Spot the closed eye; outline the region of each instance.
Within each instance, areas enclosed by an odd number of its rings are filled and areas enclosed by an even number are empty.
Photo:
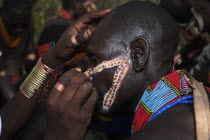
[[[87,54],[89,61],[90,65],[89,63],[90,67],[94,67],[98,65],[98,58],[97,57],[90,54]]]

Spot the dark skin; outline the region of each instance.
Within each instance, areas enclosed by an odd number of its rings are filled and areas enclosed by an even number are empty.
[[[21,128],[23,128],[26,123],[30,120],[39,105],[40,105],[39,98],[41,94],[42,88],[40,88],[40,90],[35,93],[35,96],[29,99],[24,96],[20,90],[15,96],[12,101],[7,103],[0,111],[0,115],[2,120],[2,132],[0,138],[3,139],[10,139],[14,137]],[[89,34],[85,33],[88,27],[96,21],[94,20],[98,20],[107,14],[111,10],[104,10],[104,11],[88,13],[79,20],[72,25],[65,34],[65,38],[56,44],[56,46],[43,57],[43,63],[50,67],[54,69],[58,66],[57,64],[60,62],[59,67],[63,67],[64,63],[71,59],[74,55],[74,53],[78,48],[68,39],[73,35],[79,35],[75,38],[80,38],[77,42],[81,44],[89,38]],[[71,76],[69,77],[63,77],[65,78],[61,81],[68,81]],[[84,81],[88,79],[87,78],[82,80]],[[64,54],[63,56],[63,52],[67,52]],[[69,74],[73,76],[75,75],[73,74]],[[89,30],[88,32],[91,34]],[[55,53],[57,54],[52,54]],[[15,115],[15,120],[14,118]]]
[[[77,49],[81,49],[75,45],[71,42],[71,37],[74,35],[76,35],[76,39],[78,40],[78,43],[82,45],[83,42],[87,41],[91,37],[93,28],[92,24],[94,24],[98,20],[111,11],[109,10],[103,10],[105,11],[95,12],[90,12],[88,13],[84,16],[80,18],[71,26],[63,33],[61,37],[53,48],[48,51],[43,58],[44,63],[50,64],[49,65],[49,67],[54,68],[58,65],[63,64],[68,65],[71,60],[74,56],[76,52]]]
[[[128,99],[131,103],[137,104],[138,101],[134,99],[132,101],[132,96],[135,98],[141,97],[144,90],[147,86],[154,82],[159,80],[162,76],[167,74],[172,68],[172,64],[164,62],[161,57],[156,57],[156,60],[151,57],[168,50],[168,48],[162,48],[155,51],[150,51],[153,49],[152,44],[148,44],[147,40],[143,40],[137,36],[131,37],[135,39],[133,40],[131,39],[129,43],[126,42],[125,45],[130,44],[130,50],[129,48],[126,55],[124,48],[118,46],[118,42],[124,42],[118,40],[116,44],[113,40],[121,38],[120,34],[114,34],[115,30],[116,29],[112,29],[112,31],[108,30],[109,26],[108,22],[109,23],[113,23],[111,18],[107,18],[103,23],[103,29],[101,24],[95,29],[97,30],[94,35],[90,42],[88,49],[91,54],[96,57],[97,63],[96,65],[102,61],[107,60],[113,59],[113,56],[127,58],[132,61],[132,67],[128,73],[127,76],[119,92],[120,96],[116,99],[116,103],[112,107],[110,111],[107,115],[111,115],[113,116],[121,112],[120,108],[123,108],[124,113],[131,108],[132,111],[132,104],[127,108],[123,106],[123,102]],[[150,140],[155,139],[170,139],[174,140],[181,139],[195,139],[195,122],[193,106],[186,104],[181,104],[183,105],[178,105],[168,110],[159,117],[147,125],[143,129],[127,139],[146,139]],[[93,84],[98,90],[99,94],[99,98],[98,111],[103,114],[105,112],[100,112],[100,100],[103,96],[105,86],[107,82],[112,79],[107,79],[108,75],[113,75],[113,70],[105,70],[93,78]],[[111,36],[102,34],[106,31],[111,34]],[[140,93],[137,95],[133,95],[135,94],[129,92],[131,88],[134,93]],[[136,90],[135,83],[139,83]],[[141,89],[139,92],[135,92],[138,88]],[[136,79],[138,76],[141,80]],[[172,47],[170,43],[168,46]],[[126,80],[130,78],[133,80]],[[173,53],[170,55],[173,56]]]
[[[159,117],[152,122],[147,125],[141,130],[127,139],[139,139],[139,138],[151,140],[155,138],[160,140],[165,139],[169,139],[175,140],[179,137],[184,140],[185,139],[195,139],[193,107],[189,105],[179,105],[169,110]],[[146,64],[148,64],[148,58],[149,50],[146,44],[147,43],[140,39],[131,43],[131,52],[138,53],[140,57],[137,60],[132,54],[127,56],[132,60],[134,66],[131,69],[127,77],[135,77],[131,74],[136,74],[135,70],[136,71],[141,71],[142,76],[138,79],[143,78],[142,83],[136,78],[136,80],[127,80],[130,82],[125,82],[120,90],[120,94],[121,96],[117,99],[123,102],[129,98],[131,104],[127,107],[123,107],[123,112],[119,109],[115,109],[124,104],[116,102],[111,109],[108,115],[114,116],[120,114],[129,113],[129,110],[133,110],[138,102],[142,94],[136,95],[132,94],[133,95],[128,95],[130,88],[126,88],[138,82],[138,85],[141,85],[141,87],[137,86],[137,87],[132,86],[132,90],[140,90],[136,93],[143,93],[145,88],[152,83],[159,80],[162,76],[167,74],[167,69],[166,71],[167,66],[161,66],[158,71],[158,75],[148,76],[147,74],[148,70]],[[93,84],[98,90],[99,94],[99,104],[97,109],[100,113],[100,102],[103,98],[101,93],[102,87],[99,85],[105,85],[102,80],[102,78],[97,78],[99,76],[104,78],[104,75],[111,75],[109,71],[105,71],[99,74],[98,74],[96,78],[94,77]],[[103,54],[105,56],[105,60],[109,56],[113,56],[113,55],[104,51],[97,50],[95,46],[95,50],[90,52],[93,54],[96,54],[92,52],[97,52],[97,54]],[[114,48],[106,46],[106,50],[114,50]],[[120,57],[121,51],[112,51],[116,54],[119,54]],[[90,44],[91,48],[94,48],[93,44]],[[153,56],[155,52],[150,52]],[[100,55],[97,59],[101,59]],[[136,100],[137,95],[139,98]],[[98,80],[95,83],[94,80]],[[180,136],[176,136],[179,134]],[[145,69],[142,71],[140,70]],[[152,68],[155,69],[155,67]],[[135,48],[140,48],[138,49]],[[124,92],[124,97],[123,95]]]
[[[94,86],[92,84],[84,74],[77,71],[75,71],[71,70],[67,72],[60,78],[58,82],[64,85],[65,87],[64,93],[54,88],[51,93],[48,99],[47,107],[48,113],[47,111],[48,125],[48,133],[45,137],[46,140],[51,139],[59,139],[66,140],[71,139],[78,140],[82,139],[86,132],[88,126],[90,122],[92,114],[98,98],[98,95],[96,89],[92,87]],[[66,76],[70,79],[62,80],[67,77]],[[63,115],[63,111],[64,112],[68,115]],[[56,122],[59,121],[58,123],[54,124],[54,122]],[[70,124],[71,125],[66,125],[66,123]],[[72,129],[72,131],[69,131],[69,129]],[[71,128],[74,126],[74,129]],[[58,126],[57,128],[57,124],[59,124]]]
[[[192,105],[188,105],[182,104],[184,105],[178,105],[168,110],[157,118],[147,125],[142,129],[127,139],[135,140],[138,139],[152,140],[154,139],[161,140],[165,140],[169,139],[172,140],[183,139],[183,140],[187,139],[194,140],[196,139],[195,135],[194,114],[193,106]]]
[[[119,32],[119,28],[126,27],[122,25],[129,23],[129,20],[123,20],[124,15],[126,19],[130,16],[126,15],[124,7],[120,11],[120,8],[104,18],[97,26],[88,46],[87,51],[89,55],[89,59],[92,60],[92,65],[95,66],[104,61],[111,60],[115,58],[125,58],[131,60],[131,66],[118,93],[118,95],[109,111],[103,111],[101,108],[104,94],[110,88],[115,69],[116,68],[106,69],[94,76],[93,77],[93,86],[97,89],[99,96],[98,102],[96,106],[97,108],[97,112],[107,116],[115,117],[130,113],[134,110],[146,87],[158,81],[163,76],[169,74],[173,66],[173,57],[178,41],[178,30],[175,26],[175,24],[172,19],[159,9],[152,5],[143,3],[138,5],[138,2],[134,2],[127,5],[127,9],[132,19],[132,16],[138,16],[140,17],[133,18],[142,22],[135,21],[140,25],[133,28],[132,27],[134,20],[125,28]],[[174,140],[181,139],[195,139],[195,130],[193,106],[189,104],[180,104],[168,110],[167,111],[130,137],[127,139],[146,139],[150,140],[155,139],[170,139]],[[152,24],[148,25],[148,23],[152,23],[151,19],[156,17],[161,18],[155,21],[163,20],[167,26],[162,25],[161,27],[167,27],[161,30],[155,30],[160,26],[156,26],[150,30]],[[70,116],[69,120],[65,120],[67,126],[72,121]],[[73,126],[66,131],[66,135],[72,131]],[[59,112],[54,110],[54,115],[58,114],[62,113],[61,108]],[[144,33],[146,32],[155,35],[152,37]],[[67,116],[72,113],[63,112],[63,114]],[[161,43],[161,39],[164,35],[164,44]],[[171,34],[167,33],[169,27]],[[148,9],[153,12],[148,14]],[[139,15],[144,13],[145,17],[141,16]],[[138,10],[139,14],[134,15]],[[118,10],[122,15],[118,15]],[[110,29],[110,24],[112,24],[112,29]],[[153,18],[149,17],[151,13]],[[140,11],[145,8],[145,11]],[[145,25],[142,28],[141,24]],[[56,107],[55,105],[50,108]],[[160,14],[161,16],[155,15]],[[133,9],[133,14],[131,9]],[[125,21],[121,22],[121,20]]]
[[[97,105],[97,111],[104,115],[111,116],[121,115],[131,113],[142,95],[137,93],[143,93],[146,87],[151,84],[157,81],[164,75],[168,74],[173,65],[173,61],[168,61],[171,63],[162,63],[169,60],[165,60],[159,61],[162,59],[162,55],[158,56],[157,54],[161,54],[163,50],[159,49],[153,50],[155,46],[152,42],[152,39],[148,39],[147,35],[139,28],[132,27],[132,24],[123,20],[126,20],[119,16],[115,16],[114,11],[113,16],[108,16],[104,19],[98,24],[92,37],[88,45],[87,52],[89,55],[89,59],[92,60],[93,65],[97,65],[102,62],[106,60],[112,60],[115,58],[125,58],[131,60],[131,66],[128,73],[125,78],[123,83],[119,91],[120,96],[117,96],[116,101],[112,106],[109,112],[105,112],[101,111],[101,107],[104,94],[108,91],[111,86],[113,79],[114,72],[116,68],[109,69],[105,69],[100,73],[93,77],[93,84],[99,92],[99,101]],[[124,28],[125,32],[120,32],[119,25],[114,23],[120,23],[125,22],[120,28]],[[129,26],[131,26],[130,28],[136,30],[133,30],[132,35],[129,36],[127,32],[130,31]],[[154,31],[154,34],[158,32],[154,30],[147,30],[148,33]],[[120,15],[123,15],[127,13],[121,12]],[[137,82],[139,86],[132,86],[136,84]],[[168,47],[164,48],[161,48],[167,50]],[[132,93],[130,93],[130,89],[132,89]],[[153,58],[154,55],[158,58]],[[112,29],[109,27],[112,26]],[[145,22],[146,25],[146,19]]]
[[[95,89],[93,89],[92,84],[88,82],[88,78],[83,74],[79,74],[74,71],[68,71],[64,76],[60,78],[58,82],[68,87],[65,88],[64,93],[60,93],[57,89],[53,89],[48,100],[47,105],[48,128],[48,132],[45,137],[45,139],[82,139],[87,129],[87,127],[90,122],[90,114],[92,114],[94,108],[97,100],[97,93]],[[63,63],[67,64],[72,61],[69,57],[69,55],[71,59],[75,54],[76,50],[75,46],[69,39],[73,35],[77,35],[77,39],[78,43],[84,42],[90,38],[92,34],[92,28],[88,29],[89,25],[90,25],[110,12],[110,10],[106,10],[98,12],[93,12],[89,13],[82,17],[78,20],[68,29],[64,32],[62,36],[57,43],[55,47],[45,54],[43,62],[51,62],[49,66],[54,67],[59,64]],[[62,114],[68,114],[68,116],[63,115],[64,117],[63,119],[59,119]],[[75,131],[68,131],[73,127],[71,126],[75,126]],[[59,120],[60,125],[57,128],[58,123],[54,123]],[[71,124],[73,125],[66,126],[66,124]],[[70,48],[69,45],[74,45]],[[80,106],[77,106],[79,102]],[[83,117],[87,115],[89,117]],[[81,124],[78,122],[82,122]]]
[[[30,100],[24,96],[21,92],[22,91],[18,91],[18,92],[11,101],[6,104],[1,110],[0,113],[2,121],[2,132],[0,138],[5,140],[10,139],[11,139],[17,134],[19,130],[24,127],[24,126],[32,117],[35,111],[40,104],[39,99],[40,93],[37,94],[31,99]],[[14,118],[15,115],[15,120]]]

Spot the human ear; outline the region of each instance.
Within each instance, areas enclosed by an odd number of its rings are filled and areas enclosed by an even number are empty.
[[[137,38],[131,42],[130,47],[131,52],[130,55],[133,65],[133,69],[137,72],[141,72],[144,68],[148,60],[149,54],[149,46],[145,39],[139,37]]]

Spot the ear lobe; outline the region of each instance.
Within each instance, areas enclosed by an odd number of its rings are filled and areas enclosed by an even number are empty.
[[[133,64],[133,69],[137,72],[141,72],[144,68],[148,60],[149,54],[149,47],[147,43],[144,39],[140,38],[138,38],[133,41],[132,41],[130,46],[131,52],[130,56]]]

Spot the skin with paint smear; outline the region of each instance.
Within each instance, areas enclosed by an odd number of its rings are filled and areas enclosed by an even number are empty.
[[[173,61],[179,38],[178,28],[174,20],[162,9],[158,6],[152,3],[136,1],[137,2],[131,2],[121,6],[114,10],[108,15],[100,21],[96,27],[87,49],[87,52],[92,65],[96,66],[105,61],[109,61],[118,58],[123,58],[131,61],[130,66],[121,86],[116,94],[115,100],[107,112],[103,110],[103,102],[106,94],[112,85],[113,78],[117,67],[113,67],[102,71],[93,76],[92,80],[93,86],[97,89],[99,96],[98,102],[96,108],[97,112],[103,115],[111,117],[119,117],[129,113],[133,113],[146,88],[150,85],[160,80],[161,77],[170,73],[173,68]],[[188,139],[195,139],[195,131],[193,109],[192,104],[181,104],[183,105],[178,105],[170,109],[148,124],[142,129],[127,139],[161,140],[166,139],[174,140],[181,139],[183,140]]]
[[[119,117],[124,115],[133,114],[135,109],[145,90],[148,86],[160,80],[161,77],[170,73],[173,68],[174,61],[173,61],[179,38],[178,28],[174,20],[162,9],[158,6],[152,3],[136,1],[128,3],[117,8],[99,22],[95,29],[92,37],[88,45],[87,52],[89,60],[91,61],[92,67],[96,66],[105,61],[109,61],[118,58],[123,58],[130,61],[130,66],[121,86],[117,92],[114,101],[108,111],[103,110],[103,102],[106,94],[112,86],[113,80],[117,67],[113,67],[102,71],[93,76],[92,80],[93,86],[97,89],[99,96],[98,102],[96,108],[97,113],[110,117]],[[181,139],[195,139],[195,131],[193,109],[192,104],[181,104],[183,105],[178,105],[170,109],[148,124],[142,129],[127,139],[161,140],[166,139],[174,140]]]
[[[80,109],[82,104],[80,103],[81,95],[88,95],[93,86],[96,88],[98,95],[98,102],[96,106],[96,111],[103,115],[111,117],[117,117],[134,113],[135,108],[139,101],[146,87],[160,80],[161,77],[170,73],[173,67],[174,54],[178,43],[179,36],[178,29],[174,20],[162,9],[158,6],[152,3],[140,1],[135,1],[123,5],[115,9],[97,24],[87,48],[87,55],[90,61],[90,68],[94,68],[89,71],[85,72],[88,75],[92,73],[92,82],[85,81],[89,83],[84,86],[82,91],[66,89],[66,94],[53,94],[56,96],[63,96],[67,102],[65,110],[63,112],[63,104],[52,106],[51,109],[57,108],[58,116],[53,112],[48,116],[55,116],[57,120],[60,120],[61,128],[57,127],[57,121],[53,121],[52,123],[56,127],[52,127],[53,132],[63,137],[63,130],[68,130],[66,133],[68,137],[70,133],[82,137],[80,133],[82,128],[83,132],[85,132],[87,128],[81,120],[88,120],[88,125],[90,118],[90,112],[86,112],[87,109]],[[135,134],[128,138],[129,139],[160,140],[195,139],[193,107],[188,104],[182,104],[168,110]],[[123,79],[123,81],[112,102],[108,109],[104,109],[103,105],[106,98],[106,93],[113,87],[115,80],[115,73],[119,72],[118,70],[118,65],[109,66],[113,60],[122,59],[122,58],[129,61],[130,65],[124,79],[119,78],[119,81]],[[94,108],[97,100],[90,102],[91,112]],[[87,80],[87,77],[82,73],[80,79]],[[106,69],[100,68],[101,64],[106,64]],[[72,80],[70,80],[69,86],[74,89],[76,88],[71,85]],[[65,98],[67,94],[71,100],[71,102]],[[97,97],[97,94],[91,94],[93,97]],[[71,95],[75,94],[79,96],[73,96],[74,100]],[[59,119],[62,115],[63,119]],[[74,133],[76,129],[78,133]],[[114,138],[118,140],[122,138]],[[52,97],[52,93],[49,95]],[[53,100],[51,103],[55,103]]]
[[[102,109],[104,112],[108,112],[114,102],[115,99],[117,95],[118,91],[121,86],[126,75],[130,66],[130,61],[127,59],[120,58],[116,58],[116,59],[108,61],[105,61],[96,66],[96,67],[88,69],[85,73],[88,77],[92,75],[97,75],[95,74],[99,73],[105,69],[111,68],[114,67],[118,67],[115,72],[114,75],[111,88],[108,91],[104,96],[103,102]]]
[[[178,35],[177,29],[175,24],[171,17],[168,19],[162,19],[159,15],[163,14],[167,17],[170,17],[165,12],[154,4],[141,2],[133,2],[123,5],[114,10],[99,22],[95,29],[87,48],[87,53],[91,62],[92,67],[96,66],[104,61],[109,61],[118,58],[123,58],[129,60],[131,63],[128,72],[125,77],[121,86],[117,92],[114,101],[108,110],[103,110],[103,103],[106,94],[112,86],[113,82],[114,74],[118,67],[113,67],[102,71],[93,76],[93,86],[99,91],[99,100],[97,106],[97,112],[106,116],[114,117],[131,113],[133,112],[146,87],[159,80],[162,76],[167,74],[172,69],[173,63],[173,54],[176,48],[178,37],[175,35]],[[166,51],[167,46],[162,44],[172,42],[171,49]],[[148,7],[154,11],[158,9],[159,12],[145,13]],[[161,25],[162,24],[167,24],[172,27],[170,31]],[[160,20],[166,20],[160,24],[147,24],[150,23],[160,22]],[[166,50],[161,51],[156,48],[160,47],[160,46]],[[173,30],[175,30],[173,34],[165,35]],[[141,11],[138,7],[144,7]],[[141,12],[145,14],[136,14]],[[130,9],[129,13],[125,12]],[[170,41],[166,42],[168,38]],[[165,57],[162,57],[164,53]]]

